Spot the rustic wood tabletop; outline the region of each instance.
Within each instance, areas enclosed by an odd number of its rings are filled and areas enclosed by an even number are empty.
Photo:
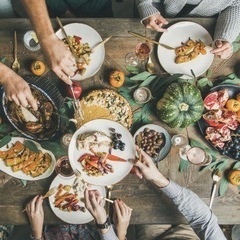
[[[84,23],[94,28],[101,36],[104,39],[111,35],[113,36],[105,45],[106,54],[104,64],[98,73],[94,76],[81,82],[84,91],[86,90],[106,87],[110,88],[107,77],[111,70],[115,69],[119,69],[128,74],[125,67],[125,57],[127,53],[131,52],[140,40],[128,34],[129,30],[144,35],[147,30],[146,36],[158,41],[160,33],[145,29],[140,23],[138,19],[62,19],[63,24],[71,23],[75,22]],[[124,179],[115,185],[112,190],[112,198],[122,198],[133,210],[131,224],[152,223],[170,223],[174,224],[187,222],[182,216],[171,201],[159,191],[152,187],[149,183],[144,180],[140,180],[135,176],[130,174]],[[26,213],[22,213],[26,203],[37,194],[44,194],[48,189],[51,182],[55,176],[55,173],[46,179],[37,181],[28,181],[25,187],[19,180],[0,171],[0,224],[27,224],[27,218]],[[164,175],[183,186],[187,187],[193,191],[207,204],[209,204],[212,184],[212,174],[210,170],[199,171],[199,167],[191,165],[183,172],[179,171],[180,158],[176,147],[172,147],[170,152],[166,158],[157,165],[159,169]],[[0,56],[6,58],[6,64],[10,66],[13,61],[13,31],[16,30],[18,37],[18,59],[22,67],[19,73],[22,76],[31,75],[29,68],[29,63],[36,59],[44,60],[41,51],[31,52],[24,47],[23,40],[24,33],[32,29],[30,22],[26,19],[0,19]],[[212,208],[218,219],[220,224],[234,224],[239,223],[239,211],[240,198],[239,191],[230,184],[225,194],[221,197],[216,197]],[[215,58],[211,67],[212,73],[210,77],[212,81],[235,71],[237,65],[239,66],[240,53],[238,50],[231,59],[225,60],[220,60]],[[170,135],[178,133],[188,134],[189,138],[197,140],[201,142],[206,142],[196,126],[192,126],[188,127],[188,133],[184,130],[172,129],[159,122],[153,117],[153,123],[157,123],[169,131]],[[186,20],[198,23],[208,30],[212,36],[216,19],[212,18],[185,18],[183,19],[169,19],[171,23],[175,23],[181,20]],[[45,219],[46,224],[63,222],[56,217],[50,208],[48,201],[44,201]],[[152,53],[153,61],[157,69],[157,75],[164,72],[158,61],[156,47]],[[59,80],[55,74],[49,70],[43,77],[59,85]],[[59,29],[57,22],[54,18],[52,21],[55,31]]]

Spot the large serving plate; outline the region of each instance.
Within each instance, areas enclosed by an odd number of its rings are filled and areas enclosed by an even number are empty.
[[[211,65],[214,58],[214,54],[210,53],[210,48],[206,48],[208,54],[204,55],[200,54],[197,58],[189,62],[178,64],[175,63],[175,54],[174,50],[169,50],[161,46],[158,46],[157,54],[160,63],[167,73],[174,74],[178,73],[183,74],[185,78],[193,77],[192,71],[196,77],[201,75],[208,70]],[[169,27],[167,32],[165,32],[160,36],[159,42],[170,46],[175,48],[180,46],[183,41],[185,43],[190,38],[193,40],[200,40],[207,46],[211,46],[213,41],[211,36],[205,28],[198,24],[193,22],[183,21],[184,22],[179,22]]]
[[[46,92],[33,84],[30,84],[30,87],[33,93],[34,90],[38,95],[42,97],[41,101],[40,99],[38,104],[39,110],[42,105],[43,101],[46,102],[50,102],[53,108],[53,113],[50,120],[51,120],[50,128],[46,129],[42,130],[44,131],[34,133],[29,131],[25,127],[24,123],[20,122],[16,116],[10,109],[11,105],[12,107],[16,103],[8,101],[6,97],[5,92],[3,92],[2,97],[2,104],[4,112],[8,119],[11,124],[22,134],[27,137],[32,139],[41,141],[44,140],[48,140],[54,137],[57,133],[60,127],[60,116],[58,112],[57,108],[54,102]],[[44,111],[44,109],[41,110]]]
[[[97,31],[91,27],[85,24],[79,23],[72,23],[64,26],[64,28],[68,36],[74,36],[74,35],[82,38],[81,42],[84,43],[88,43],[90,47],[91,48],[92,48],[103,40]],[[86,66],[86,71],[83,75],[77,74],[70,79],[75,80],[83,80],[92,76],[96,74],[101,67],[103,63],[105,56],[105,48],[103,44],[102,46],[98,47],[92,54],[91,52],[90,59],[91,59],[90,64]],[[64,39],[65,37],[60,28],[56,33],[56,34],[60,39]]]
[[[19,137],[12,137],[11,141],[6,145],[1,148],[0,149],[2,151],[8,150],[12,145],[18,141],[20,141],[22,144],[26,140],[30,141],[34,143],[38,149],[44,153],[47,153],[51,155],[52,159],[51,165],[47,170],[46,172],[39,176],[35,177],[33,177],[29,175],[27,175],[21,171],[13,172],[11,168],[11,167],[6,166],[3,160],[0,157],[0,170],[1,170],[6,173],[13,177],[20,179],[29,180],[38,180],[46,178],[50,176],[53,172],[55,168],[56,160],[54,155],[52,152],[42,148],[40,144],[34,141]]]
[[[77,212],[71,211],[72,212],[64,211],[63,211],[58,208],[54,206],[55,194],[51,196],[50,195],[49,200],[50,206],[54,214],[59,218],[65,222],[72,224],[84,224],[89,222],[93,220],[93,218],[89,211],[88,212],[87,208],[85,212],[81,211],[75,211]],[[49,189],[53,188],[54,187],[58,187],[60,184],[72,186],[74,182],[75,178],[75,176],[74,176],[67,178],[63,178],[59,175],[57,175],[52,182]],[[95,189],[99,191],[103,197],[106,197],[106,192],[104,187],[91,185],[89,188],[91,190]],[[80,201],[79,205],[81,206],[85,206],[84,202]],[[80,194],[83,195],[83,193]]]
[[[229,98],[229,99],[234,98],[239,92],[240,94],[240,86],[227,84],[222,84],[224,85],[219,85],[212,88],[210,90],[206,95],[206,97],[209,93],[226,89],[228,90]],[[208,123],[206,123],[202,117],[198,122],[198,124],[200,131],[204,137],[205,139],[206,133],[205,134],[207,127],[209,127]],[[218,151],[220,150],[214,146],[210,141],[206,140],[212,147]],[[237,160],[239,159],[234,158],[230,151],[227,155],[229,157]]]
[[[167,131],[167,130],[160,126],[155,124],[147,124],[138,129],[135,133],[133,139],[134,137],[134,142],[137,136],[141,131],[142,133],[144,129],[147,128],[151,129],[157,131],[155,132],[163,133],[165,137],[165,142],[164,146],[160,151],[157,158],[152,160],[157,162],[163,160],[168,154],[171,148],[171,137]]]
[[[88,183],[96,185],[100,185],[105,186],[114,184],[122,180],[126,176],[128,175],[133,165],[129,162],[122,162],[108,161],[113,166],[114,172],[106,174],[102,176],[88,176],[83,170],[83,166],[76,160],[85,153],[92,153],[87,150],[78,150],[76,145],[77,141],[77,137],[81,134],[86,133],[98,131],[104,132],[105,134],[110,135],[110,128],[115,128],[116,132],[121,134],[122,136],[121,140],[126,144],[125,151],[115,150],[113,148],[111,153],[127,160],[135,158],[135,147],[132,136],[128,130],[120,124],[110,120],[104,119],[97,119],[86,123],[79,128],[74,134],[69,145],[68,152],[70,163],[73,169],[77,169],[82,173],[84,180]],[[108,147],[102,147],[97,150],[100,152],[108,152]]]

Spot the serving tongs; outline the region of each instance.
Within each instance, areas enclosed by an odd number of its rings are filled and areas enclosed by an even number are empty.
[[[169,50],[175,50],[175,48],[167,45],[165,44],[163,44],[159,42],[152,39],[150,39],[144,36],[134,32],[128,31],[128,33],[139,38],[143,39],[147,41],[163,47]]]

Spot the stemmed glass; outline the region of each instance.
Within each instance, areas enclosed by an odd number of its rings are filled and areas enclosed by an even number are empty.
[[[125,62],[126,62],[128,66],[138,66],[140,63],[148,58],[152,51],[152,49],[151,45],[147,42],[139,42],[135,47],[134,52],[131,52],[127,54],[125,58]]]
[[[211,155],[209,154],[203,149],[199,147],[191,147],[188,142],[188,138],[185,136],[181,134],[177,134],[179,135],[174,135],[171,140],[173,146],[179,147],[179,157],[180,155],[181,159],[186,160],[195,165],[200,165],[202,166],[207,165],[211,163],[212,159]]]

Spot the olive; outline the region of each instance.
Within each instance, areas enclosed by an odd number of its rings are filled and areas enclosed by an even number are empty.
[[[122,136],[119,132],[117,135],[118,140],[119,139],[123,138],[122,137]]]

